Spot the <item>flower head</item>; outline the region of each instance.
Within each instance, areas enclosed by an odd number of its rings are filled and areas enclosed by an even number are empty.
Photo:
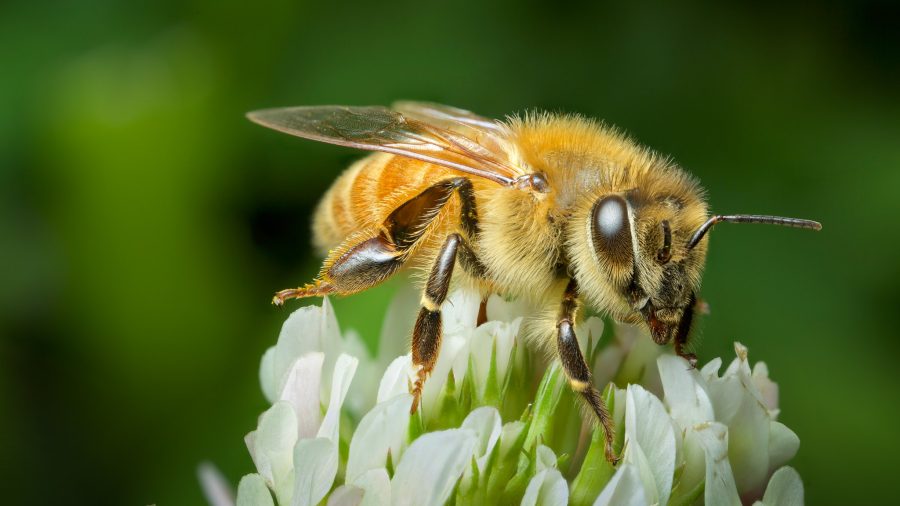
[[[605,459],[603,432],[581,408],[557,362],[536,354],[519,338],[525,308],[492,296],[488,306],[489,321],[475,328],[479,297],[457,290],[444,305],[444,335],[440,356],[424,391],[420,411],[410,416],[409,384],[416,377],[409,354],[398,353],[394,342],[405,342],[407,327],[395,324],[414,312],[415,299],[401,295],[387,316],[380,351],[372,357],[353,332],[341,333],[329,302],[296,310],[286,321],[276,344],[265,353],[261,367],[262,390],[273,405],[260,416],[257,428],[245,438],[257,471],[239,481],[237,505],[315,505],[327,500],[328,505],[439,505],[452,501],[458,504],[698,504],[803,504],[803,487],[797,472],[783,465],[795,455],[800,439],[777,419],[778,391],[762,362],[751,368],[744,345],[735,344],[736,357],[721,374],[722,361],[716,358],[698,371],[676,356],[664,354],[634,327],[616,326],[591,317],[577,329],[585,354],[597,380],[607,384],[603,394],[615,420],[621,463],[615,468]],[[229,503],[215,472],[208,470],[201,473],[216,504]]]

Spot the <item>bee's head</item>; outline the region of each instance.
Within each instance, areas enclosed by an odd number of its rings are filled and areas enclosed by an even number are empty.
[[[682,192],[678,194],[643,194],[638,191],[604,194],[594,198],[589,210],[585,208],[578,225],[581,229],[579,244],[587,243],[586,247],[575,248],[573,264],[581,293],[596,306],[606,308],[620,321],[646,324],[655,342],[663,344],[677,337],[682,340],[689,334],[705,261],[707,241],[703,240],[710,226],[722,221],[767,223],[814,229],[820,228],[819,223],[796,219],[750,215],[715,216],[708,219],[706,204],[695,192]]]
[[[609,309],[616,318],[624,322],[646,324],[654,340],[659,343],[669,342],[679,333],[688,334],[691,325],[693,308],[700,285],[706,250],[705,240],[689,248],[690,238],[706,219],[706,205],[698,198],[688,200],[669,195],[651,198],[636,191],[601,195],[594,200],[582,223],[582,238],[587,237],[586,258],[575,259],[575,268],[581,292],[597,306]]]

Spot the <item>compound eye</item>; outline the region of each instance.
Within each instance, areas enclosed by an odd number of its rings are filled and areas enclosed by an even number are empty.
[[[606,255],[612,261],[623,263],[630,261],[632,254],[632,246],[627,204],[624,198],[617,195],[601,198],[595,205],[592,212],[592,228],[591,232],[594,246],[598,253]]]

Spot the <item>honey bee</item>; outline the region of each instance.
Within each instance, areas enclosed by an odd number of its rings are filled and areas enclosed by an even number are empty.
[[[675,352],[695,367],[697,358],[686,349],[697,302],[710,228],[719,222],[764,223],[819,230],[822,225],[810,220],[757,215],[710,215],[699,181],[669,160],[638,144],[612,128],[580,116],[534,113],[500,122],[460,109],[431,103],[399,102],[393,108],[329,106],[270,109],[248,113],[249,119],[266,127],[312,140],[378,152],[351,165],[325,194],[314,215],[314,243],[327,258],[313,283],[276,293],[273,301],[277,306],[292,298],[356,293],[379,284],[407,266],[425,273],[421,305],[411,338],[412,360],[419,370],[411,391],[416,412],[424,383],[436,363],[442,336],[441,308],[452,282],[471,286],[485,297],[492,293],[529,299],[554,317],[545,326],[572,388],[583,397],[604,427],[606,458],[615,463],[613,424],[578,345],[573,326],[582,302],[621,321],[645,326],[657,344],[673,343]]]

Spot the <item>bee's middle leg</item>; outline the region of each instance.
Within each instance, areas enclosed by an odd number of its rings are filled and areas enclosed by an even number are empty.
[[[441,305],[446,299],[456,261],[459,255],[461,261],[465,258],[475,258],[471,250],[461,235],[454,233],[449,234],[435,260],[423,291],[420,310],[413,330],[411,348],[413,365],[419,367],[416,380],[411,391],[414,397],[410,413],[417,411],[425,381],[432,371],[439,355],[442,336],[442,324]]]
[[[580,349],[574,329],[575,315],[578,307],[576,282],[573,278],[566,288],[557,321],[557,351],[564,370],[569,380],[570,386],[583,397],[596,415],[605,433],[605,455],[608,461],[614,464],[619,461],[613,449],[614,435],[614,426],[612,418],[598,390],[593,384],[592,375]]]

